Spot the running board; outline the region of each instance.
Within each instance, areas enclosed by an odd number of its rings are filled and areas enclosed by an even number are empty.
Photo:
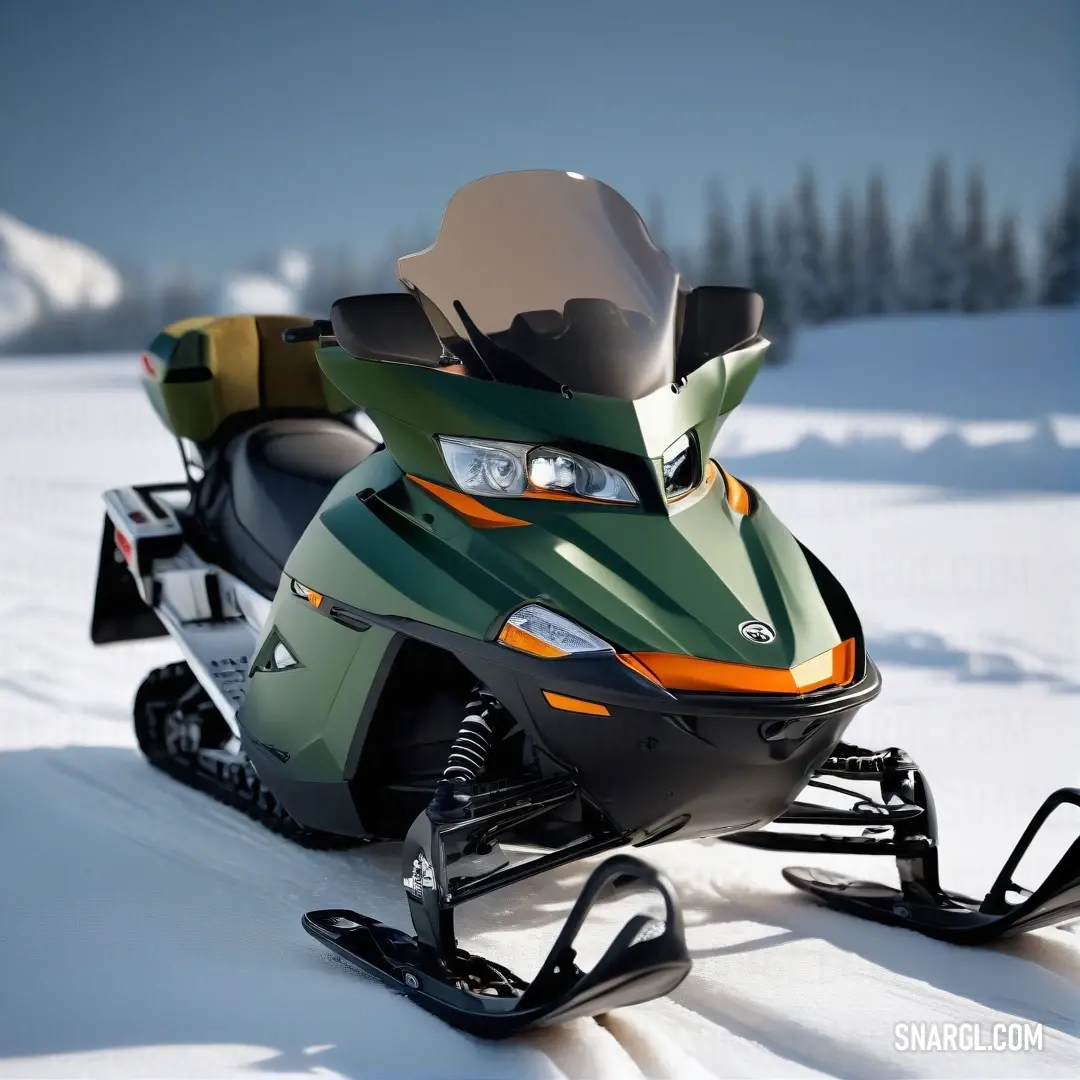
[[[236,737],[240,735],[236,716],[245,699],[248,686],[248,671],[258,643],[258,634],[243,617],[233,617],[214,622],[180,620],[170,605],[162,604],[155,608],[158,617],[180,649],[191,669]],[[161,578],[168,579],[167,571]]]

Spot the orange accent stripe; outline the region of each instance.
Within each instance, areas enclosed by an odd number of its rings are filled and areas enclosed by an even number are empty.
[[[788,694],[804,694],[828,685],[845,686],[854,679],[855,643],[852,638],[831,649],[829,674],[810,682],[799,684],[793,670],[762,667],[699,659],[680,654],[646,652],[633,654],[634,659],[652,672],[661,685],[670,690]]]
[[[406,474],[409,479],[449,506],[476,528],[492,528],[522,526],[528,526],[530,522],[509,516],[489,508],[473,497],[411,474]]]
[[[566,656],[565,652],[530,633],[507,622],[500,631],[498,639],[501,643],[517,650],[533,655],[546,658],[556,658]]]
[[[732,509],[737,513],[744,516],[749,513],[750,503],[748,492],[741,482],[721,468],[719,470],[725,481],[727,501]],[[715,462],[710,461],[710,464],[715,465]]]
[[[634,672],[658,686],[663,686],[661,680],[640,660],[632,654],[622,653],[616,653],[617,659]]]
[[[854,639],[847,639],[833,649],[833,677],[837,685],[845,686],[852,682],[855,676],[855,664],[856,652]]]
[[[530,487],[520,496],[524,498],[585,503],[592,505],[632,505],[628,503],[609,502],[580,496],[569,493],[551,491]]]
[[[747,665],[699,659],[679,654],[646,652],[635,654],[637,659],[653,671],[665,688],[677,690],[720,691],[779,693],[796,693],[796,687],[790,671],[786,669],[764,668]]]
[[[544,690],[543,694],[549,705],[554,709],[592,715],[609,716],[610,712],[606,706],[576,698]]]

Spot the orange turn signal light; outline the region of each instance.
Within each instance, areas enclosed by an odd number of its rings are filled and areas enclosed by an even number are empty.
[[[499,642],[510,647],[535,656],[545,658],[554,658],[563,657],[569,654],[525,630],[507,622],[502,628],[498,637]]]
[[[307,601],[312,607],[319,608],[324,599],[324,595],[303,585],[299,582],[294,580],[292,583],[292,590],[295,595],[302,599]]]
[[[543,694],[548,704],[554,709],[591,715],[606,716],[610,715],[608,708],[604,705],[544,690]]]

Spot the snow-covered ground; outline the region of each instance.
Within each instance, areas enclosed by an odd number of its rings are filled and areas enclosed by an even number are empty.
[[[992,314],[974,318],[952,314],[871,319],[816,328],[800,335],[791,361],[764,368],[751,390],[747,404],[733,413],[722,433],[721,451],[749,475],[790,478],[881,481],[931,485],[953,495],[1014,491],[1080,491],[1080,309]]]
[[[352,905],[406,927],[396,846],[342,854],[307,853],[148,768],[135,751],[128,709],[143,673],[176,655],[165,641],[93,649],[87,632],[104,487],[179,476],[177,454],[136,385],[135,357],[94,360],[0,361],[0,1060],[0,1076],[72,1077],[257,1075],[379,1077],[995,1077],[1080,1075],[1080,934],[1051,928],[993,948],[962,949],[826,911],[784,884],[779,867],[808,860],[710,843],[673,843],[641,852],[673,877],[683,900],[695,970],[672,997],[494,1046],[464,1036],[329,957],[298,925],[306,908]],[[1044,347],[1057,316],[1016,316],[1027,328],[987,320],[833,328],[805,335],[788,370],[768,372],[720,438],[723,462],[759,487],[774,508],[845,582],[863,616],[886,688],[849,731],[863,745],[904,745],[928,772],[938,800],[946,884],[981,896],[1031,813],[1052,788],[1080,784],[1080,462],[1076,338],[1062,330],[1053,356]],[[531,976],[555,934],[588,869],[576,865],[460,911],[463,942]],[[894,1042],[897,1023],[1029,1021],[1043,1025],[1043,1048],[1025,1053],[902,1052]],[[895,358],[895,337],[907,332],[925,341],[908,374],[958,384],[934,396],[845,396],[840,369],[872,349]],[[584,945],[588,960],[637,902],[631,897],[606,906]],[[824,856],[809,861],[893,881],[885,862]],[[1057,828],[1028,885],[1080,828],[1077,815]],[[1012,392],[999,381],[1013,365],[1017,380],[1041,380],[1042,392]],[[971,375],[968,384],[945,377],[951,356]],[[1030,352],[1002,349],[1002,342],[1026,336]],[[986,365],[976,373],[962,348],[979,350]],[[828,411],[830,383],[847,412]],[[841,358],[829,368],[821,339]]]

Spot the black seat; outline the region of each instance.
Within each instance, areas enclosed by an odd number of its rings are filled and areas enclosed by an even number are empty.
[[[289,555],[335,483],[378,448],[378,444],[343,421],[327,417],[294,417],[269,419],[247,429],[230,440],[200,486],[197,513],[202,529],[218,553],[226,568],[268,597],[273,596]]]

